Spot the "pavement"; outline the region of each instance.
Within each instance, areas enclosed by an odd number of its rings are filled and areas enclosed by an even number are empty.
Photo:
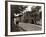
[[[43,27],[38,25],[27,23],[19,23],[19,26],[28,31],[40,31],[42,28]]]

